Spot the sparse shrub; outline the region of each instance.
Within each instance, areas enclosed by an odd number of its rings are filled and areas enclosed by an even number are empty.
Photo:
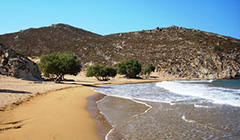
[[[141,71],[141,64],[138,63],[138,61],[132,60],[127,60],[129,61],[124,61],[118,64],[117,67],[117,73],[119,74],[126,75],[126,77],[131,78],[136,78],[136,77]]]
[[[151,72],[153,72],[155,70],[155,66],[151,64],[147,64],[149,65],[144,69],[143,74],[149,76],[150,76]]]
[[[116,74],[116,69],[112,68],[113,67],[99,65],[95,65],[93,66],[89,66],[87,70],[86,76],[89,77],[95,77],[100,81],[105,81],[109,80],[109,77],[115,77],[117,73]]]
[[[213,48],[215,49],[214,50],[219,52],[223,52],[223,48],[221,48],[217,46]]]
[[[54,53],[43,55],[41,56],[39,65],[40,69],[46,77],[51,78],[49,79],[54,80],[57,82],[64,80],[64,75],[68,74],[72,75],[76,75],[81,71],[81,67],[80,60],[74,54],[70,53],[55,53],[54,51]]]

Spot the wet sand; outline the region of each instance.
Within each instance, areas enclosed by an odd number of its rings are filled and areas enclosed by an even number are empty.
[[[73,88],[51,92],[47,94],[38,96],[30,99],[30,101],[24,103],[17,107],[12,110],[7,110],[0,113],[0,139],[5,140],[9,139],[13,140],[26,139],[44,140],[53,139],[85,139],[94,140],[100,139],[98,134],[96,121],[92,119],[90,113],[86,110],[87,104],[86,98],[95,94],[97,94],[90,87],[82,86],[83,87]]]
[[[143,102],[148,104],[144,105],[142,101],[135,101],[127,99],[118,98],[118,97],[105,96],[105,97],[98,101],[97,107],[112,126],[107,135],[107,140],[126,139],[146,140],[167,139],[230,139],[235,140],[239,139],[240,135],[240,130],[239,126],[240,122],[239,118],[240,112],[240,108],[225,105],[221,106],[214,106],[209,108],[195,107],[194,105],[186,104],[179,104],[171,105],[167,103],[153,102]]]
[[[90,97],[88,97],[88,103],[87,110],[91,113],[92,117],[96,120],[97,124],[97,127],[100,138],[103,140],[105,139],[105,137],[107,134],[112,128],[112,127],[109,123],[101,113],[97,106],[97,103],[96,102],[104,98],[106,96],[101,94],[97,93],[99,94],[96,94]]]

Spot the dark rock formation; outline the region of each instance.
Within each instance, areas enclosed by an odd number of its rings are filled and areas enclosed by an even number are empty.
[[[5,47],[4,45],[0,44],[0,74],[5,75],[13,76],[15,77],[24,79],[29,80],[42,80],[41,73],[36,63],[33,62],[26,57],[23,56],[18,54],[13,50]]]

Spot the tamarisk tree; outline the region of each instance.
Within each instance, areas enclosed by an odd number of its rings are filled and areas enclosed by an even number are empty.
[[[68,74],[70,75],[74,75],[76,76],[81,70],[81,66],[80,61],[77,57],[77,56],[72,53],[54,53],[56,52],[44,55],[41,56],[39,65],[40,69],[44,75],[45,76],[57,82],[64,80],[64,75]]]
[[[95,77],[100,81],[105,81],[109,80],[109,77],[115,77],[116,75],[116,69],[113,68],[108,66],[98,65],[92,65],[94,66],[89,66],[87,70],[86,76],[89,77]]]
[[[151,64],[147,64],[149,65],[144,69],[143,73],[145,76],[146,74],[148,78],[149,77],[152,71],[153,72],[155,70],[155,66]]]
[[[127,60],[129,61],[124,61],[118,64],[117,65],[117,73],[119,74],[126,75],[126,77],[131,78],[136,78],[137,76],[141,71],[141,64],[138,63],[138,61],[132,60]]]

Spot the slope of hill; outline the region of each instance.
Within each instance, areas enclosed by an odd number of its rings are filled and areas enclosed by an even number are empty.
[[[20,53],[30,56],[40,56],[40,54],[47,53],[54,51],[73,51],[81,57],[83,65],[96,64],[103,64],[114,65],[121,61],[129,59],[136,59],[144,66],[149,63],[153,63],[162,74],[177,77],[204,78],[238,78],[240,75],[240,40],[229,37],[219,35],[205,32],[193,29],[188,29],[180,27],[174,26],[167,28],[157,28],[153,30],[149,30],[136,32],[122,33],[115,34],[104,36],[99,35],[66,25],[62,24],[58,24],[50,27],[46,27],[37,29],[30,29],[16,33],[3,35],[0,36],[0,42]]]
[[[93,38],[100,36],[96,34],[77,28],[67,25],[63,24],[59,24],[55,25],[54,24],[49,27],[35,28],[37,29],[31,28],[26,30],[22,30],[19,32],[9,34],[1,35],[0,38],[0,42],[4,44],[6,46],[12,49],[13,49],[19,53],[28,56],[39,56],[42,54],[49,53],[53,51],[74,51],[74,52],[79,48],[77,47],[83,46],[87,42]]]

